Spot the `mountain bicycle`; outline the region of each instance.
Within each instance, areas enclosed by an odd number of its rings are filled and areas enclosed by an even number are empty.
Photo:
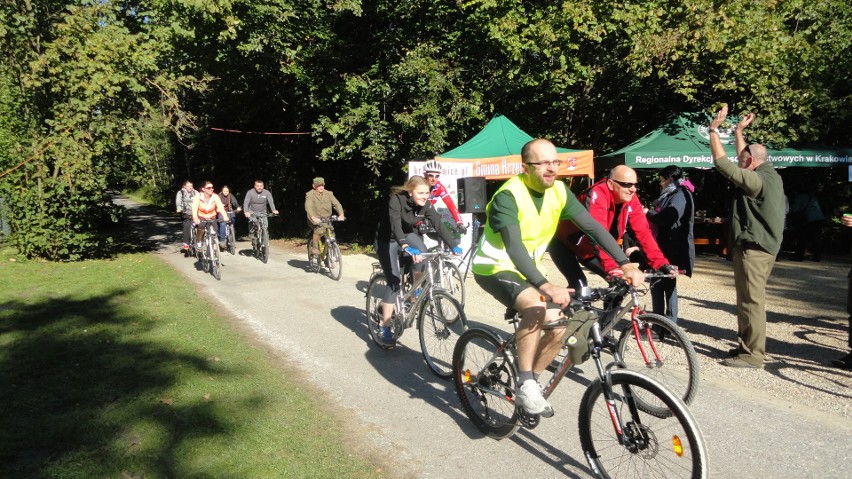
[[[199,222],[198,227],[204,229],[204,238],[200,249],[196,249],[196,256],[201,263],[202,267],[205,272],[210,272],[217,280],[221,280],[221,264],[219,255],[218,220],[203,220]]]
[[[324,227],[324,233],[320,238],[320,243],[317,247],[319,254],[312,253],[314,249],[313,240],[313,229],[309,234],[307,243],[308,261],[310,266],[318,273],[322,272],[323,268],[327,270],[330,277],[334,280],[339,280],[342,273],[342,257],[339,246],[336,239],[333,222],[339,221],[337,214],[329,217],[321,218],[318,226]]]
[[[621,278],[613,278],[607,288],[595,288],[586,290],[589,300],[604,302],[602,307],[589,307],[601,316],[601,329],[604,339],[604,351],[612,355],[615,362],[624,368],[656,379],[688,405],[692,402],[697,392],[699,380],[699,369],[697,355],[693,345],[683,330],[664,316],[646,312],[638,297],[648,294],[649,289],[633,287]],[[645,281],[651,283],[670,276],[660,272],[645,273]],[[557,361],[568,349],[563,347]],[[663,414],[662,409],[655,409],[655,414]],[[642,404],[650,410],[654,407],[649,404]],[[626,298],[630,299],[622,306]]]
[[[274,214],[260,213],[252,212],[249,220],[255,223],[251,236],[253,256],[261,260],[263,263],[267,263],[269,254],[268,220],[267,218],[277,216]]]
[[[411,327],[416,318],[421,350],[427,364],[434,374],[445,379],[452,376],[452,357],[456,341],[467,328],[467,320],[459,301],[434,282],[437,259],[441,253],[420,253],[426,263],[426,272],[415,281],[411,266],[411,256],[400,258],[402,274],[400,291],[396,298],[395,309],[391,321],[394,343],[386,344],[381,338],[383,298],[388,287],[386,275],[382,272],[380,263],[373,263],[373,270],[366,293],[366,312],[368,329],[374,342],[383,349],[391,349],[406,329]]]
[[[594,476],[599,478],[649,476],[653,477],[706,478],[709,473],[706,445],[697,423],[683,402],[655,379],[622,368],[615,362],[604,367],[600,354],[608,347],[601,328],[607,319],[599,315],[590,304],[593,300],[590,288],[585,288],[563,312],[569,318],[545,325],[543,329],[568,327],[572,318],[589,327],[590,355],[596,367],[597,376],[586,389],[579,406],[579,432],[582,449]],[[498,440],[512,435],[522,426],[531,429],[539,424],[541,416],[529,414],[515,403],[515,392],[518,384],[516,332],[504,339],[487,329],[473,328],[463,333],[457,343],[453,357],[453,379],[456,392],[468,417],[479,431]],[[542,388],[542,394],[548,399],[572,365],[568,354],[559,359],[555,372]],[[513,314],[511,321],[517,333],[518,316]],[[644,407],[653,400],[654,408]]]

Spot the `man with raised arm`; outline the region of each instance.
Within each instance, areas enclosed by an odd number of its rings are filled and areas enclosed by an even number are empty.
[[[560,309],[566,307],[570,301],[569,290],[548,282],[541,266],[542,259],[560,219],[571,219],[600,244],[623,269],[626,277],[636,285],[644,280],[644,275],[627,258],[607,231],[596,222],[561,181],[556,181],[556,173],[560,165],[555,146],[549,140],[535,139],[524,145],[521,155],[524,166],[524,172],[506,181],[487,205],[484,235],[473,261],[472,269],[477,283],[505,306],[514,308],[522,317],[517,334],[519,385],[516,391],[515,402],[529,413],[550,417],[553,413],[551,406],[543,396],[537,381],[538,376],[558,353],[564,328],[547,330],[542,338],[542,325],[560,318]],[[542,295],[549,297],[549,302],[543,301]]]
[[[743,133],[756,117],[753,113],[747,113],[737,125],[735,131],[737,158],[736,164],[728,159],[720,139],[719,128],[727,117],[728,107],[724,106],[716,114],[709,127],[710,146],[715,168],[736,187],[732,213],[731,227],[738,324],[738,347],[729,352],[730,357],[721,362],[724,366],[739,368],[762,368],[765,357],[766,331],[765,288],[781,244],[784,225],[784,197],[782,179],[768,159],[767,150],[763,145],[755,143],[749,145],[745,142]]]

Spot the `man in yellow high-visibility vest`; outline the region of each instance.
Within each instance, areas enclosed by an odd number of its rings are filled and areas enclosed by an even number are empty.
[[[542,394],[537,381],[538,376],[558,353],[564,328],[548,330],[542,338],[541,324],[557,320],[561,311],[570,301],[570,290],[548,282],[541,267],[541,261],[561,218],[573,221],[608,253],[622,267],[625,277],[636,285],[644,281],[644,274],[631,264],[611,235],[595,220],[561,181],[557,181],[557,172],[562,161],[558,159],[555,146],[549,140],[535,139],[524,145],[521,154],[525,172],[508,180],[495,194],[487,206],[485,231],[473,262],[472,270],[477,283],[504,305],[521,312],[522,318],[517,335],[519,383],[514,401],[529,413],[550,417],[554,412]],[[549,298],[548,302],[542,301],[542,294]]]

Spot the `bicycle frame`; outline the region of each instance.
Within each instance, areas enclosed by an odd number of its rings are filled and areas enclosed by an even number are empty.
[[[338,217],[335,215],[329,216],[331,217],[320,218],[319,224],[325,225],[327,234],[321,235],[321,241],[317,246],[320,251],[320,257],[321,261],[325,261],[325,257],[327,253],[329,244],[336,241],[336,235],[333,222],[338,221]],[[313,235],[313,230],[310,234]]]
[[[408,329],[412,324],[417,313],[424,303],[424,299],[431,296],[435,288],[434,282],[432,280],[436,257],[440,257],[441,253],[421,253],[420,256],[424,257],[426,264],[426,270],[420,278],[408,287],[406,287],[405,275],[413,275],[413,271],[407,271],[401,274],[400,294],[397,297],[395,305],[396,310],[392,318],[392,323],[399,322],[403,329]],[[377,274],[376,265],[374,265],[374,271],[371,278]],[[415,292],[421,288],[421,293],[415,297]],[[405,306],[410,303],[410,306]]]
[[[607,348],[602,330],[601,323],[607,321],[598,315],[594,320],[590,333],[593,343],[591,350],[591,356],[594,360],[598,376],[601,381],[604,397],[608,404],[613,405],[613,394],[607,378],[614,363],[604,366],[601,357],[601,351]],[[517,313],[511,320],[515,330],[507,339],[501,339],[502,343],[496,354],[506,351],[511,353],[510,359],[512,374],[517,378],[517,335],[520,319]],[[559,360],[555,372],[543,386],[542,395],[546,398],[550,397],[573,364],[566,354]],[[608,407],[613,426],[620,444],[627,446],[628,439],[624,432],[622,420],[616,408]],[[531,428],[537,425],[539,417],[527,415],[522,408],[518,407],[519,417],[526,427]],[[568,326],[568,318],[564,319],[542,326],[542,330],[554,329]],[[636,414],[636,406],[631,392],[625,388],[624,395],[628,397],[631,410]],[[580,309],[589,308],[589,301],[583,301],[581,305],[572,300],[571,308]],[[480,390],[499,397],[506,398],[501,392],[478,386]],[[470,378],[469,383],[478,383],[475,379]],[[494,358],[488,361],[489,364]]]
[[[626,313],[630,312],[630,327],[633,333],[633,338],[642,357],[643,361],[647,364],[649,363],[649,355],[645,347],[640,339],[643,332],[640,329],[637,319],[638,315],[645,313],[645,309],[639,300],[639,295],[636,289],[634,288],[629,291],[630,299],[627,303],[609,311],[597,310],[601,313],[602,321],[598,324],[602,337],[610,334],[613,330],[618,322]],[[657,348],[655,342],[651,337],[652,331],[650,325],[646,325],[644,332],[648,341],[655,361],[660,362],[661,360],[660,353]],[[609,348],[617,363],[623,364],[623,361],[615,347]],[[659,279],[660,275],[648,275],[648,279]]]

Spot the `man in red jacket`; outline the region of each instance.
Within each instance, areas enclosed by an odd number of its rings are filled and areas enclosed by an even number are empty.
[[[636,194],[637,182],[637,174],[633,169],[624,165],[619,165],[612,170],[608,178],[598,181],[586,192],[577,198],[585,204],[591,216],[608,230],[616,240],[622,239],[628,227],[639,244],[651,267],[676,276],[677,268],[671,265],[660,250],[653,236],[641,204]],[[576,289],[587,282],[578,260],[591,271],[603,277],[623,274],[618,265],[607,253],[599,249],[589,236],[580,231],[575,224],[569,221],[561,221],[550,247],[551,257],[559,270],[569,280],[569,286]]]

